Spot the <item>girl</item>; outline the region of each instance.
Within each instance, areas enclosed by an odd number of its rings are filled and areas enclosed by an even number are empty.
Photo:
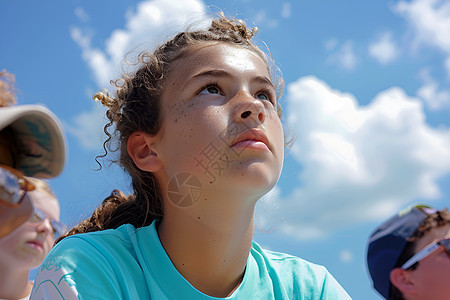
[[[284,151],[284,140],[278,100],[281,93],[282,79],[276,81],[267,56],[250,41],[255,31],[248,29],[242,21],[226,19],[222,14],[208,29],[182,32],[151,53],[142,53],[139,57],[142,66],[135,73],[116,82],[117,92],[114,98],[99,93],[93,96],[109,108],[107,115],[110,121],[104,128],[115,125],[119,137],[120,163],[131,176],[134,194],[127,197],[115,190],[94,213],[92,217],[73,229],[54,249],[44,262],[37,277],[32,294],[33,299],[60,297],[67,299],[203,299],[349,299],[348,295],[324,268],[289,255],[262,250],[258,244],[252,242],[255,203],[275,185],[281,173]]]
[[[33,185],[35,189],[26,193],[25,197],[28,197],[33,205],[33,212],[30,218],[26,222],[0,241],[0,299],[27,299],[30,294],[33,283],[29,281],[29,271],[39,266],[52,247],[55,240],[55,234],[63,234],[65,227],[59,220],[59,203],[57,199],[51,191],[49,185],[44,181],[35,178],[25,177],[25,179]]]

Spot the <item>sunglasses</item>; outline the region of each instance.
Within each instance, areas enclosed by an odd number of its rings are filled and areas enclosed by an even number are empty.
[[[33,210],[34,210],[32,215],[28,221],[28,222],[32,223],[36,223],[44,221],[47,217],[50,221],[51,225],[52,226],[55,237],[63,235],[66,231],[66,226],[62,222],[48,218],[46,214],[41,210],[38,208],[34,207]]]
[[[430,244],[418,252],[414,255],[406,262],[400,267],[405,270],[409,268],[415,264],[416,263],[430,255],[442,246],[443,246],[446,253],[450,256],[450,238],[446,238],[437,242],[434,242]]]
[[[0,202],[11,207],[18,207],[24,199],[27,192],[34,190],[35,186],[25,178],[23,173],[9,166],[4,165],[0,165]]]

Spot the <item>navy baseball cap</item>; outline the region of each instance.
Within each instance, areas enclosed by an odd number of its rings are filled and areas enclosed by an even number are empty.
[[[390,280],[390,273],[395,267],[399,258],[404,250],[409,238],[411,237],[428,215],[438,211],[426,205],[415,205],[401,211],[379,226],[370,236],[367,252],[367,259],[368,269],[372,279],[374,287],[384,298],[388,299],[389,297],[391,283]]]

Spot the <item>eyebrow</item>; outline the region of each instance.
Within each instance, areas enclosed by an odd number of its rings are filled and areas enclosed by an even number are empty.
[[[195,79],[203,77],[220,77],[229,78],[233,77],[231,74],[223,70],[209,70],[207,71],[201,72],[195,75],[188,80],[187,83],[192,80]],[[275,87],[270,79],[265,76],[259,75],[255,76],[250,80],[262,84],[267,84],[274,88],[275,90]]]

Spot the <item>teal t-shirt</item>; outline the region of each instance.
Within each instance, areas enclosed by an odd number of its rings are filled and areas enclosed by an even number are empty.
[[[173,299],[218,299],[207,295],[194,288],[175,268],[160,242],[156,229],[155,221],[149,226],[137,229],[128,223],[116,229],[76,235],[66,238],[54,247],[42,264],[35,280],[30,299]],[[263,250],[257,243],[253,242],[242,282],[228,299],[351,299],[348,295],[327,270],[323,267],[290,255]]]

